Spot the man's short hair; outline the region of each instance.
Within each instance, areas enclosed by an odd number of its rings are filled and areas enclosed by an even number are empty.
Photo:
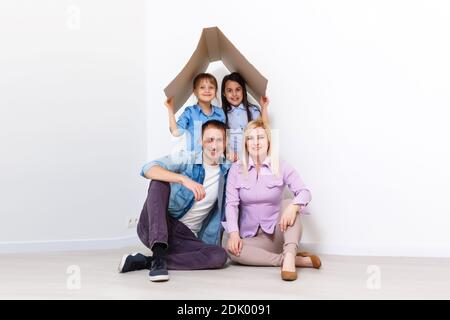
[[[227,133],[228,127],[228,125],[223,122],[216,120],[209,120],[202,125],[202,138],[207,128],[215,128],[221,130],[223,130],[224,138],[225,138]]]

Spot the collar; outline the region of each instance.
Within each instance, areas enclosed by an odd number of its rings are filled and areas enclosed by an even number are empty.
[[[203,113],[204,115],[209,117],[213,115],[214,114],[218,115],[217,111],[217,107],[215,107],[212,103],[211,105],[212,111],[211,115],[207,115],[203,112],[202,108],[198,105],[198,102],[195,106],[194,104],[194,109],[199,112]]]
[[[222,173],[226,173],[229,169],[231,166],[231,164],[225,156],[221,156],[221,157],[219,160],[219,165]],[[196,154],[195,155],[195,165],[202,166],[203,168],[203,151],[201,151]]]
[[[239,109],[242,110],[246,111],[245,110],[245,108],[242,102],[240,105],[235,107],[236,106],[232,106],[230,112],[232,112]]]
[[[262,164],[263,167],[271,168],[271,160],[270,156],[267,156]],[[252,157],[249,156],[248,166],[248,170],[255,167],[255,164]]]

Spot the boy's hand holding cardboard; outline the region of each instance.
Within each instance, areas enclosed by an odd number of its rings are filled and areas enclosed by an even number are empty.
[[[168,98],[165,102],[165,105],[169,111],[174,112],[174,108],[173,97]]]

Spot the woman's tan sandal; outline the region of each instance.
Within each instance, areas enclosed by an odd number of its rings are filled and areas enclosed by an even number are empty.
[[[306,252],[299,252],[298,251],[297,256],[305,257],[309,257],[310,258],[312,262],[313,268],[318,269],[320,269],[322,265],[321,261],[319,257],[313,254]]]

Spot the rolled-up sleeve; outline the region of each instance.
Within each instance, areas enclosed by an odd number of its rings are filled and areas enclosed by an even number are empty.
[[[189,108],[186,108],[180,116],[177,122],[177,127],[178,129],[180,134],[184,134],[185,130],[187,130],[189,126],[190,119],[192,118],[191,113],[192,110],[188,107]]]
[[[237,188],[238,170],[238,164],[236,163],[232,165],[232,166],[228,174],[226,189],[226,198],[225,213],[226,221],[221,223],[227,233],[235,232],[239,232],[238,220],[239,218],[239,203],[240,205],[239,189]]]
[[[307,206],[311,200],[311,193],[302,180],[298,173],[295,169],[285,162],[283,162],[282,165],[284,182],[289,188],[294,195],[294,197],[291,203],[293,204]]]
[[[256,106],[253,105],[251,108],[252,120],[256,120],[262,117],[260,109]]]
[[[147,173],[151,168],[155,166],[159,166],[169,171],[177,173],[181,173],[183,169],[192,159],[193,154],[185,151],[170,155],[157,159],[146,164],[142,168],[140,174],[142,177],[146,178],[145,173]]]

